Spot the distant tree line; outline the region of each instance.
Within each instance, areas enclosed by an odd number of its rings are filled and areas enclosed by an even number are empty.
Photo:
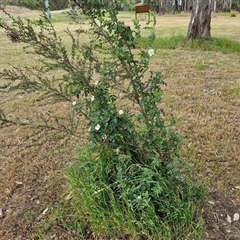
[[[0,4],[6,5],[7,4],[11,5],[22,6],[32,9],[42,9],[44,6],[44,0],[8,0],[0,0]],[[68,7],[68,0],[49,0],[50,6],[51,6],[51,10],[60,10],[65,8]]]
[[[145,4],[149,4],[151,8],[151,10],[161,15],[163,15],[166,13],[179,13],[183,11],[191,11],[193,3],[194,0],[145,0],[144,2]],[[217,12],[229,12],[232,10],[240,11],[240,0],[211,0],[211,7],[212,11]]]
[[[137,4],[146,4],[150,5],[151,10],[158,14],[163,15],[166,13],[179,13],[183,11],[191,11],[194,0],[126,0],[124,4],[120,2],[118,8],[125,11],[134,10],[134,6]],[[211,0],[211,5],[212,11],[217,12],[229,12],[232,10],[240,11],[240,0]],[[0,4],[8,4],[29,7],[27,8],[34,9],[38,9],[44,7],[44,0],[41,1],[37,0],[0,0]],[[50,5],[52,10],[58,10],[63,9],[69,6],[69,2],[73,2],[75,1],[63,0],[49,0]],[[104,0],[107,1],[109,0]]]

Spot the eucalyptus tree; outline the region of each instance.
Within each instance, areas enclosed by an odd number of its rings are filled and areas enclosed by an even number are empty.
[[[187,39],[192,40],[198,38],[207,38],[211,37],[211,15],[212,9],[211,4],[211,0],[193,0],[193,3],[191,12],[191,16],[188,28],[187,37]]]

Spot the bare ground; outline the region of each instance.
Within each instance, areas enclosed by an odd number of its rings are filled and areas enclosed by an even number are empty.
[[[155,58],[152,69],[163,71],[168,86],[166,87],[165,108],[173,104],[173,112],[177,121],[176,129],[187,138],[187,143],[183,150],[184,156],[196,165],[193,170],[194,176],[202,178],[211,189],[204,211],[204,217],[206,224],[207,239],[225,240],[230,239],[240,239],[240,220],[233,221],[235,213],[240,213],[240,182],[239,178],[240,144],[240,101],[239,96],[233,97],[226,94],[229,89],[237,89],[240,85],[239,68],[240,64],[239,55],[228,56],[218,53],[200,53],[196,58],[196,53],[184,53],[180,50],[172,51],[159,51],[159,56]],[[47,131],[40,129],[31,128],[26,124],[26,126],[12,125],[0,129],[0,230],[0,240],[35,239],[77,239],[71,232],[66,229],[52,213],[62,201],[68,204],[70,196],[64,176],[64,169],[76,158],[77,148],[83,143],[84,125],[80,124],[77,136],[72,136],[54,131]],[[0,95],[1,103],[11,116],[31,116],[31,112],[39,111],[44,113],[50,110],[54,111],[61,116],[67,115],[71,106],[65,102],[57,105],[47,105],[43,106],[33,101],[30,93],[15,92],[11,93],[1,90]],[[23,14],[25,9],[9,8],[10,12],[16,14]],[[198,63],[206,66],[204,70],[197,70]]]

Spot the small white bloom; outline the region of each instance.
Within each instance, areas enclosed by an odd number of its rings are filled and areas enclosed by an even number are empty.
[[[97,86],[99,82],[98,80],[96,81],[95,81],[94,85]]]
[[[141,196],[137,196],[137,199],[141,199]]]
[[[101,137],[103,138],[101,139],[106,140],[107,139],[107,135],[105,135]]]
[[[99,130],[101,126],[98,124],[95,126],[95,130],[99,131],[97,130]]]
[[[91,129],[91,125],[88,130],[90,133]]]
[[[148,54],[151,58],[155,53],[154,49],[150,49],[148,50]]]
[[[101,26],[101,22],[97,19],[95,19],[95,23],[98,24],[96,25],[100,27]]]
[[[93,95],[91,98],[91,101],[94,101],[95,99],[95,97]]]
[[[105,188],[95,191],[94,190],[94,194],[97,194],[105,190],[107,188]]]
[[[120,148],[118,148],[115,150],[116,154],[119,154],[120,150]]]
[[[105,189],[101,189],[101,190],[94,191],[94,194],[97,194],[103,191]]]
[[[120,115],[124,114],[124,111],[123,110],[119,110],[118,114],[119,112],[119,116]]]
[[[73,101],[72,104],[74,107],[76,105],[76,101]]]

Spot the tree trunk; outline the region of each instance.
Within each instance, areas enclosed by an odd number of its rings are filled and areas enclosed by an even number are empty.
[[[217,12],[217,0],[214,0],[214,4],[213,9],[214,12]]]
[[[194,0],[193,2],[191,18],[189,24],[188,28],[187,39],[191,40],[199,38],[207,38],[211,37],[210,28],[211,30],[211,0]]]
[[[184,10],[186,13],[187,9],[187,0],[184,0]]]
[[[230,0],[229,3],[229,9],[231,13],[232,5],[232,0]]]
[[[165,13],[165,2],[163,0],[159,0],[159,15],[164,15]]]

